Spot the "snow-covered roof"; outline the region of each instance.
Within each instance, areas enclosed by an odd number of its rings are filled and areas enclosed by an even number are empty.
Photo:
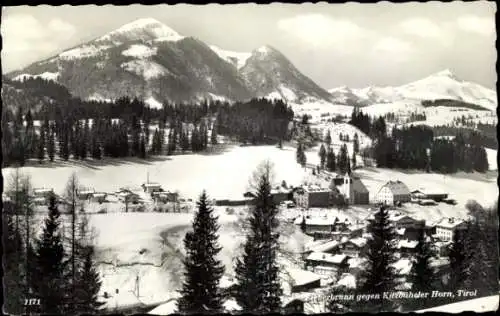
[[[315,261],[329,262],[330,263],[339,264],[343,262],[347,257],[347,256],[343,254],[339,254],[333,255],[328,253],[320,252],[313,252],[308,256],[306,260]]]
[[[292,284],[296,286],[298,286],[308,284],[317,281],[321,279],[321,276],[320,276],[315,273],[306,270],[289,267],[288,268],[287,266],[286,271],[288,274],[292,279]]]
[[[314,252],[326,252],[331,250],[335,248],[339,245],[341,244],[341,242],[337,240],[332,240],[330,241],[324,242],[311,247],[310,250],[312,250]]]
[[[412,249],[416,247],[418,243],[418,241],[411,240],[413,241],[407,240],[399,240],[398,243],[397,247],[400,248],[408,248]]]
[[[367,239],[362,237],[358,237],[356,238],[351,239],[347,242],[350,242],[354,244],[359,247],[362,247],[366,245],[367,241]]]
[[[144,183],[143,186],[146,187],[160,187],[162,186],[158,183]]]
[[[463,220],[455,218],[444,218],[435,225],[441,227],[445,228],[452,229],[460,225],[465,223]]]
[[[107,195],[106,193],[100,192],[96,192],[92,194],[94,197],[102,197]]]
[[[328,188],[322,187],[318,185],[312,184],[311,185],[307,185],[300,187],[306,192],[327,192],[332,191]]]
[[[410,259],[405,258],[399,260],[393,264],[393,267],[397,270],[398,274],[403,275],[405,275],[409,273],[411,269],[412,265],[412,263]]]
[[[290,191],[290,189],[287,189],[282,186],[280,186],[278,187],[272,188],[270,192],[272,194],[280,194],[278,193],[288,194]]]
[[[348,288],[356,288],[356,277],[353,275],[349,273],[344,273],[341,277],[339,281],[334,285],[339,286],[345,286]]]
[[[391,180],[384,184],[381,189],[385,187],[389,188],[390,191],[395,195],[408,195],[411,193],[410,192],[407,186],[402,182],[398,180],[394,181]]]
[[[53,189],[51,188],[37,188],[33,189],[34,194],[38,194],[49,193],[53,192]]]
[[[326,217],[314,216],[316,217],[305,218],[305,221],[306,225],[316,225],[321,226],[326,225],[324,226],[330,225],[334,225],[335,221],[335,217],[324,216]]]
[[[228,312],[230,312],[241,311],[241,307],[239,305],[236,301],[235,299],[227,299],[223,304],[223,308]]]
[[[416,194],[421,193],[425,195],[447,195],[447,193],[443,191],[438,190],[434,188],[432,190],[428,188],[418,188],[418,189],[411,192],[412,194]]]
[[[174,314],[176,313],[177,305],[177,299],[176,301],[175,299],[160,305],[148,312],[148,314],[157,315],[167,315]]]
[[[92,189],[86,189],[78,191],[78,193],[84,195],[88,194],[92,194],[96,192]]]
[[[350,268],[358,268],[362,267],[362,266],[367,260],[366,258],[354,257],[348,259],[348,264]]]

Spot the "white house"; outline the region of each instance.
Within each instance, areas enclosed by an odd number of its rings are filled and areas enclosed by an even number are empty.
[[[401,181],[397,180],[398,181],[389,181],[381,187],[375,197],[376,202],[388,205],[393,205],[399,202],[403,203],[410,202],[411,198],[411,194],[407,186]]]
[[[434,226],[436,227],[435,235],[436,237],[443,241],[449,241],[453,240],[453,236],[458,230],[462,230],[466,228],[466,222],[460,219],[450,218],[444,218]]]
[[[151,183],[150,182],[142,184],[142,189],[143,187],[144,192],[149,193],[160,191],[161,191],[161,185],[157,183]]]

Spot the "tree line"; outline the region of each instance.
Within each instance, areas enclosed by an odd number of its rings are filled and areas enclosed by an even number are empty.
[[[488,169],[488,161],[485,148],[477,144],[467,144],[464,137],[460,134],[453,140],[435,138],[431,127],[424,126],[410,126],[399,129],[393,128],[391,136],[382,136],[375,140],[374,153],[376,162],[379,167],[410,169],[415,169],[440,172],[443,173],[453,173],[461,170],[468,172],[476,171],[485,173]]]
[[[29,109],[25,114],[19,108],[15,116],[2,118],[2,130],[3,160],[4,166],[17,165],[23,166],[28,159],[37,159],[40,163],[45,160],[54,161],[55,157],[65,161],[71,158],[82,160],[89,158],[98,159],[105,157],[138,157],[144,159],[150,155],[173,154],[186,151],[199,152],[217,144],[218,134],[230,137],[238,137],[239,141],[255,144],[271,141],[280,143],[289,138],[288,125],[293,118],[293,111],[281,101],[274,102],[256,99],[234,105],[203,102],[199,105],[176,107],[166,104],[161,111],[148,109],[141,100],[125,98],[117,99],[116,106],[123,110],[116,119],[109,116],[99,116],[80,118],[77,112],[70,112],[65,108],[53,112],[43,111],[39,128],[34,125],[34,116]],[[150,130],[153,123],[157,126],[154,131]]]
[[[217,110],[216,121],[217,131],[221,134],[236,138],[240,143],[256,144],[269,143],[280,144],[285,140],[289,140],[291,136],[288,130],[289,125],[294,116],[294,111],[281,100],[275,100],[271,101],[263,98],[259,99],[253,99],[247,102],[237,102],[232,105],[226,104],[221,105]]]
[[[98,298],[101,280],[95,265],[94,233],[85,212],[78,204],[76,193],[78,185],[77,179],[73,174],[69,179],[65,194],[66,204],[62,205],[53,193],[49,196],[48,213],[42,224],[42,231],[38,237],[35,232],[37,224],[34,219],[31,187],[29,178],[22,175],[16,169],[7,192],[9,202],[4,202],[3,223],[4,260],[5,310],[11,314],[29,314],[33,313],[52,314],[96,314],[104,304]],[[70,220],[69,229],[65,233],[63,228],[65,224],[61,216],[63,207]]]

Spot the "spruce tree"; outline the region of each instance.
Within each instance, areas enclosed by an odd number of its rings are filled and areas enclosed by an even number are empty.
[[[325,141],[324,141],[327,145],[328,147],[331,146],[332,140],[330,130],[328,130],[326,135],[325,137]]]
[[[275,232],[278,225],[276,217],[278,211],[270,193],[271,189],[270,179],[271,177],[271,165],[267,162],[260,168],[256,195],[250,216],[249,221],[250,230],[247,234],[247,238],[244,246],[242,258],[237,259],[235,270],[237,282],[235,298],[243,312],[259,314],[264,313],[275,313],[280,311],[281,303],[280,297],[282,292],[278,275],[279,271],[276,261],[279,234]]]
[[[45,157],[45,128],[42,127],[40,131],[40,136],[37,143],[38,146],[37,151],[37,157],[39,161],[41,164]]]
[[[349,159],[348,156],[347,152],[347,148],[346,144],[343,144],[341,147],[338,159],[338,167],[339,171],[341,174],[345,174],[348,170]]]
[[[356,152],[353,151],[352,157],[351,161],[352,159],[352,169],[356,169],[357,165],[357,163]]]
[[[465,231],[459,230],[454,233],[451,245],[449,250],[448,255],[450,266],[450,271],[449,278],[447,286],[448,289],[453,290],[460,288],[463,288],[465,281],[467,273],[465,246],[465,238],[466,234]]]
[[[60,314],[64,313],[63,308],[64,304],[65,290],[66,289],[64,275],[64,250],[62,240],[60,233],[60,214],[56,204],[56,199],[53,194],[49,199],[48,216],[45,220],[42,234],[39,240],[36,241],[35,255],[34,259],[35,267],[33,278],[33,288],[36,297],[40,298],[41,312],[45,314]]]
[[[217,135],[216,124],[213,124],[211,132],[211,137],[210,135],[211,140],[211,144],[213,145],[217,145]]]
[[[359,152],[359,138],[357,133],[354,134],[353,147],[353,152],[356,154],[360,153]]]
[[[48,136],[47,143],[47,154],[50,161],[53,162],[55,157],[55,140],[54,127],[51,125],[49,125],[48,129],[48,133],[47,138]]]
[[[3,222],[2,220],[3,228],[2,236],[3,238],[3,258],[2,256],[3,268],[4,309],[4,313],[11,314],[20,315],[24,313],[24,291],[21,280],[22,270],[22,265],[21,261],[24,256],[24,252],[22,246],[21,236],[18,227],[16,230],[16,222],[14,212],[7,212],[6,205],[4,203]]]
[[[412,291],[431,292],[435,287],[436,278],[434,268],[430,265],[436,256],[436,253],[431,242],[429,237],[426,237],[424,229],[420,229],[418,237],[418,242],[415,250],[416,254],[412,259],[412,267],[409,275],[408,280],[412,285]],[[419,301],[409,300],[405,305],[413,310],[425,306],[429,303],[430,299],[426,299],[423,301]]]
[[[184,260],[185,278],[181,292],[181,297],[177,302],[178,312],[183,314],[204,313],[219,313],[223,311],[222,305],[223,299],[219,283],[225,271],[224,266],[217,256],[222,248],[219,246],[217,233],[219,226],[217,222],[218,218],[213,214],[214,210],[209,205],[207,194],[203,191],[197,203],[198,207],[193,223],[193,231],[187,233],[184,240],[187,255]]]
[[[79,271],[77,281],[78,286],[75,295],[75,309],[77,313],[80,313],[92,315],[96,315],[100,312],[100,308],[104,305],[105,302],[99,301],[98,297],[102,282],[94,262],[94,248],[90,244],[82,249],[83,260],[82,265]]]
[[[323,144],[322,143],[319,151],[320,163],[321,168],[323,168],[325,167],[326,159],[326,150]]]
[[[326,166],[327,170],[331,172],[335,172],[337,168],[336,162],[336,158],[332,148],[329,148],[327,155],[327,159]]]
[[[369,219],[368,230],[369,238],[367,244],[367,265],[361,276],[361,292],[366,293],[379,295],[379,298],[368,301],[362,305],[360,311],[367,312],[378,312],[393,311],[395,307],[393,303],[384,297],[383,293],[394,291],[397,284],[396,281],[397,274],[393,265],[397,261],[395,240],[396,236],[393,226],[389,219],[389,213],[385,207],[381,207],[374,215],[374,219]]]

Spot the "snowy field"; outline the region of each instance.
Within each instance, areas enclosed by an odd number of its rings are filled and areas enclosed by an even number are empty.
[[[182,262],[185,252],[182,241],[186,232],[191,230],[193,214],[157,213],[119,213],[91,215],[91,223],[99,232],[97,240],[97,258],[103,282],[101,292],[113,293],[111,298],[106,301],[106,307],[111,308],[117,307],[122,308],[134,305],[151,305],[163,303],[178,296],[177,290],[181,288],[183,275]],[[242,222],[247,213],[247,209],[243,207],[237,208],[234,214],[228,215],[224,207],[216,207],[216,213],[219,217],[220,228],[219,233],[219,243],[223,248],[219,256],[226,268],[225,283],[232,279],[234,274],[233,269],[235,262],[235,258],[239,256],[245,238]],[[295,225],[284,223],[280,228],[280,236],[281,252],[279,261],[284,271],[298,267],[294,263],[299,254],[304,248],[305,243],[310,242],[310,238],[297,231]],[[118,295],[113,295],[116,289],[120,289]],[[286,283],[285,276],[282,281]],[[136,294],[139,287],[139,295]]]
[[[146,182],[147,172],[151,182],[159,182],[165,190],[179,191],[182,196],[188,198],[197,198],[203,189],[206,189],[210,198],[225,199],[243,199],[243,193],[249,189],[249,181],[250,177],[260,163],[267,159],[274,163],[275,180],[278,185],[283,179],[289,184],[300,184],[306,171],[296,163],[294,148],[279,149],[274,146],[261,146],[249,147],[232,147],[222,154],[205,155],[201,154],[192,154],[160,157],[156,157],[144,162],[139,159],[107,159],[103,162],[94,162],[90,160],[86,162],[56,162],[57,168],[52,168],[46,163],[41,165],[35,164],[26,167],[20,168],[23,173],[31,175],[31,179],[34,187],[46,187],[53,188],[56,193],[62,193],[70,174],[75,171],[81,185],[103,192],[114,192],[122,187],[128,187],[132,189],[138,189],[142,183]],[[4,178],[8,179],[14,168],[6,168],[2,170]]]

